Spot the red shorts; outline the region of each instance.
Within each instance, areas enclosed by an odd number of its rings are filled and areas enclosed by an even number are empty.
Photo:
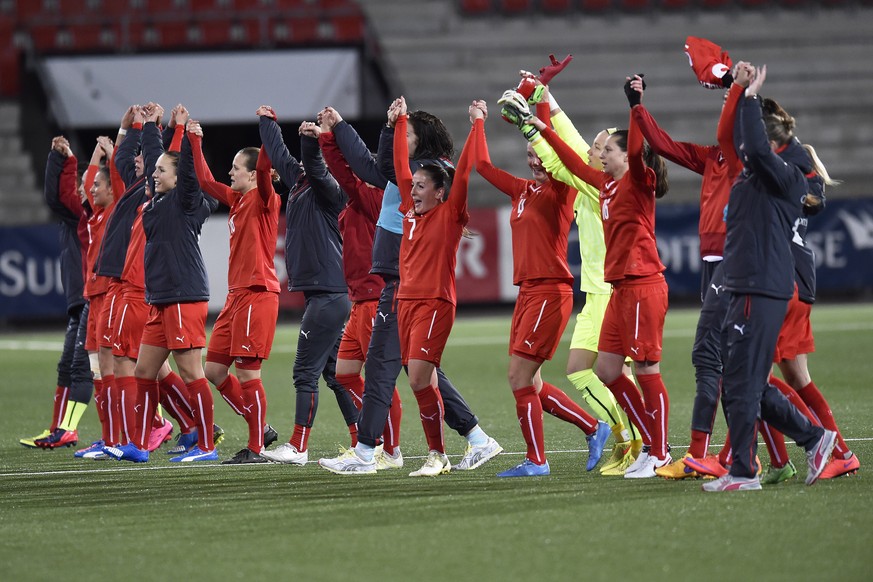
[[[116,300],[117,314],[112,347],[113,356],[126,357],[133,359],[137,359],[145,325],[149,314],[149,306],[145,300],[144,290],[131,287],[124,290]]]
[[[794,360],[799,354],[808,354],[815,351],[814,341],[810,318],[812,305],[799,301],[796,286],[794,295],[788,304],[787,312],[780,331],[774,355],[774,363],[778,363],[784,360]]]
[[[114,328],[119,311],[118,308],[121,301],[123,290],[123,284],[121,280],[116,278],[110,279],[108,291],[104,294],[104,298],[95,323],[95,336],[99,347],[113,348]]]
[[[552,358],[560,342],[562,335],[573,309],[573,293],[570,286],[549,285],[550,289],[521,288],[516,302],[511,326],[509,350],[509,354],[518,356],[541,363]]]
[[[188,303],[175,303],[150,306],[149,314],[143,332],[141,343],[147,345],[165,348],[171,350],[182,350],[205,347],[206,343],[205,323],[208,311],[208,301]]]
[[[261,289],[237,288],[229,291],[224,307],[216,319],[207,352],[233,357],[268,359],[274,338],[278,313],[278,300],[279,294]]]
[[[98,321],[103,310],[103,304],[106,297],[105,292],[91,296],[89,299],[89,312],[87,326],[87,332],[85,344],[85,350],[88,352],[96,352],[99,346],[97,334],[98,326]]]
[[[373,300],[359,301],[353,303],[349,319],[344,329],[337,357],[341,360],[365,361],[378,306],[378,298]]]
[[[455,306],[450,302],[440,299],[400,299],[398,303],[398,322],[401,350],[402,364],[407,365],[410,359],[422,360],[432,363],[436,366],[440,365],[441,356],[452,328],[455,315]]]
[[[635,361],[659,362],[661,358],[663,329],[668,305],[668,287],[662,275],[658,275],[635,280],[624,280],[615,285],[605,313],[597,350],[629,357]]]

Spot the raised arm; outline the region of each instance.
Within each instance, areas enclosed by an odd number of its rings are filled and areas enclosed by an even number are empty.
[[[202,149],[202,128],[198,122],[194,120],[189,120],[186,127],[188,140],[189,140],[192,152],[195,174],[201,188],[208,194],[226,206],[232,206],[235,198],[235,194],[231,188],[225,184],[216,181],[213,176],[206,162]]]
[[[628,163],[628,171],[632,180],[639,184],[646,184],[646,166],[643,155],[643,136],[638,125],[634,119],[632,114],[629,121],[627,149]]]
[[[594,169],[589,166],[582,157],[560,138],[554,130],[545,127],[539,131],[545,140],[551,147],[557,155],[562,164],[577,177],[587,184],[600,189],[605,181],[606,177],[605,173]],[[573,184],[569,182],[565,182],[572,186]]]
[[[192,149],[192,145],[186,134],[182,141],[177,171],[177,186],[176,190],[180,200],[183,210],[189,214],[193,214],[202,206],[204,197],[195,170]]]
[[[146,121],[143,127],[142,136],[142,149],[144,174],[151,192],[155,193],[153,174],[158,159],[164,152],[160,131],[156,123],[159,116],[155,110],[146,111]]]
[[[369,149],[352,126],[343,120],[333,108],[327,107],[323,112],[327,125],[333,133],[338,148],[353,173],[360,179],[380,189],[384,189],[388,181],[379,170],[375,160]]]
[[[52,148],[49,154],[46,166],[44,197],[49,208],[65,221],[77,221],[84,211],[79,201],[77,210],[70,202],[69,198],[70,182],[72,177],[72,188],[75,193],[76,167],[76,159],[69,150],[68,142],[62,137],[55,137],[52,143]]]
[[[135,159],[139,151],[142,135],[142,130],[145,119],[143,109],[138,106],[134,106],[132,117],[132,121],[121,141],[114,150],[114,159],[116,167],[126,189],[135,183],[138,178],[136,172],[136,164]]]
[[[719,121],[717,132],[717,140],[728,165],[730,176],[734,177],[742,171],[742,161],[737,154],[735,142],[735,132],[738,108],[741,100],[754,72],[753,67],[745,62],[739,62],[735,68],[734,79],[725,101]]]
[[[286,186],[292,189],[303,175],[303,170],[300,164],[290,153],[286,146],[274,111],[268,106],[261,106],[257,112],[259,119],[259,130],[262,143],[270,159],[273,168],[275,168]]]
[[[465,224],[467,220],[468,185],[470,173],[475,165],[477,135],[484,132],[484,115],[482,110],[472,104],[469,109],[471,118],[473,124],[460,154],[454,177],[447,202],[453,209],[456,217]],[[481,104],[484,108],[484,100]]]
[[[481,130],[474,133],[475,145],[475,166],[477,171],[480,175],[497,189],[510,197],[514,197],[524,190],[527,181],[517,177],[501,169],[495,167],[492,163],[489,153],[483,120]]]
[[[408,146],[406,139],[407,119],[404,102],[404,111],[396,119],[393,138],[393,156],[394,160],[393,164],[396,171],[396,183],[401,196],[400,212],[404,214],[413,206],[413,202],[411,194],[412,184],[412,173],[409,165]]]
[[[377,152],[377,167],[379,172],[390,182],[397,184],[394,150],[395,144],[396,124],[398,120],[399,110],[396,104],[399,101],[395,99],[389,107],[387,114],[387,124],[382,127],[379,144]],[[404,129],[403,137],[406,137]],[[406,163],[408,166],[408,157]]]
[[[318,144],[318,136],[321,132],[320,126],[312,122],[305,122],[300,126],[301,144],[301,160],[314,192],[319,198],[338,209],[345,205],[347,199],[345,193],[328,170]]]
[[[259,195],[265,206],[269,205],[270,199],[276,195],[272,180],[272,166],[265,147],[262,145],[259,151],[256,167],[256,181]]]

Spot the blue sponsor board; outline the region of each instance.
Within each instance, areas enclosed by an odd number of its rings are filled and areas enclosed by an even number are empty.
[[[873,199],[830,200],[825,211],[809,219],[807,243],[815,252],[817,271],[817,289],[820,294],[858,296],[873,293]],[[699,297],[699,284],[701,264],[698,231],[699,207],[691,205],[660,204],[657,208],[656,231],[660,256],[667,269],[665,273],[672,299],[693,299]],[[572,270],[578,274],[579,257],[578,240],[574,227],[570,237],[569,254]]]
[[[43,225],[24,227],[0,228],[0,319],[62,316],[66,315],[66,302],[60,273],[58,225]]]

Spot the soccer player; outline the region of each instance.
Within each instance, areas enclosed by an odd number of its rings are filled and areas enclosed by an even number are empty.
[[[572,274],[567,263],[568,234],[576,192],[568,185],[551,179],[529,143],[527,147],[527,160],[533,179],[518,178],[492,165],[483,126],[474,132],[476,169],[493,186],[510,197],[512,205],[511,220],[514,266],[513,283],[520,288],[511,326],[509,379],[523,436],[527,446],[527,457],[517,466],[499,473],[498,477],[542,476],[551,473],[544,449],[543,410],[585,432],[589,448],[589,457],[586,469],[591,471],[599,461],[611,429],[606,423],[593,418],[556,386],[544,381],[541,376],[542,363],[553,356],[573,308]],[[483,100],[473,103],[487,117],[487,106]]]
[[[363,407],[364,380],[361,374],[365,363],[374,323],[376,319],[380,293],[384,283],[379,275],[371,272],[376,223],[379,217],[384,189],[365,182],[356,176],[346,161],[340,143],[348,150],[355,150],[361,155],[370,157],[370,153],[357,134],[348,124],[339,125],[343,118],[332,108],[326,108],[317,114],[320,125],[311,130],[318,135],[319,144],[329,170],[348,196],[348,203],[340,215],[338,222],[343,239],[355,244],[343,244],[343,268],[352,306],[350,317],[344,328],[337,359],[337,380],[350,392],[359,411]],[[377,455],[376,469],[402,468],[404,461],[399,447],[402,402],[395,386],[388,402],[390,407],[384,427],[382,454]],[[359,416],[358,429],[359,443],[361,434],[361,416]]]
[[[399,256],[403,232],[404,215],[400,211],[401,195],[396,183],[394,164],[394,144],[396,113],[393,107],[388,111],[387,123],[382,129],[376,161],[351,127],[339,119],[334,129],[338,144],[353,172],[362,180],[384,190],[380,212],[375,228],[371,272],[384,279],[366,355],[364,390],[358,426],[358,444],[349,452],[333,459],[320,459],[320,465],[330,471],[343,474],[371,474],[377,470],[397,467],[397,460],[383,449],[380,453],[376,448],[382,438],[386,424],[398,412],[392,395],[395,391],[395,382],[402,368],[400,342],[397,318],[397,294],[400,282]],[[447,425],[468,441],[463,458],[451,469],[456,470],[474,470],[502,452],[502,447],[479,426],[477,417],[440,367],[436,367],[437,385],[444,407],[444,419]],[[453,152],[452,139],[441,120],[424,111],[414,111],[408,115],[407,138],[410,172],[424,165],[439,165],[446,168],[453,168],[450,158]],[[386,438],[400,438],[396,433]]]
[[[405,214],[400,252],[400,286],[397,294],[398,306],[397,310],[402,362],[408,366],[409,382],[417,401],[429,451],[426,461],[419,470],[411,472],[410,476],[435,476],[450,472],[451,465],[445,453],[443,430],[444,408],[437,385],[436,371],[454,321],[455,307],[455,266],[457,250],[468,219],[467,206],[467,188],[471,166],[473,134],[477,127],[481,130],[484,114],[480,108],[471,105],[468,110],[474,127],[461,153],[456,171],[450,172],[440,165],[426,164],[413,174],[408,165],[409,155],[407,136],[407,106],[404,98],[400,97],[393,102],[390,113],[396,119],[394,138],[394,166],[401,198],[400,211]]]
[[[329,388],[333,391],[350,434],[352,445],[356,444],[357,426],[357,410],[350,395],[335,378],[336,356],[344,322],[350,311],[348,292],[342,269],[342,241],[337,220],[346,203],[346,196],[326,168],[315,138],[301,134],[301,163],[291,156],[284,142],[275,111],[270,106],[262,105],[257,111],[261,140],[271,163],[290,190],[286,208],[285,260],[289,279],[289,291],[303,291],[306,304],[300,328],[293,374],[296,397],[294,430],[290,440],[271,451],[264,451],[261,455],[272,461],[303,466],[308,460],[308,442],[318,406],[318,377],[323,376]]]
[[[705,491],[757,490],[761,488],[754,464],[758,418],[789,436],[806,449],[809,469],[806,480],[807,486],[815,483],[825,466],[836,441],[836,433],[813,425],[768,382],[776,343],[794,286],[791,250],[792,224],[801,211],[798,205],[808,191],[805,175],[812,169],[807,153],[793,136],[794,119],[770,99],[764,105],[758,95],[766,77],[765,66],[756,70],[739,104],[738,140],[744,159],[744,171],[732,187],[726,216],[727,230],[723,267],[726,290],[730,293],[728,309],[723,324],[723,400],[733,447],[730,473],[702,486]]]
[[[597,348],[602,322],[612,291],[612,286],[604,280],[604,260],[606,251],[598,190],[576,176],[566,168],[551,146],[537,132],[530,142],[545,169],[552,177],[573,187],[577,192],[573,206],[578,231],[580,256],[580,289],[585,292],[585,303],[576,320],[568,354],[567,377],[599,418],[609,424],[616,442],[610,456],[602,465],[600,471],[603,475],[623,475],[640,454],[643,445],[638,429],[628,418],[611,393],[596,376],[593,370],[597,355]],[[616,129],[601,130],[589,146],[560,107],[550,87],[544,84],[538,109],[548,104],[550,121],[558,135],[595,169],[602,169],[600,156],[607,139]],[[548,77],[549,66],[540,70],[540,82]],[[623,373],[631,378],[630,366],[624,365]],[[529,79],[533,78],[532,74],[522,70],[522,76]]]
[[[201,186],[206,193],[230,208],[228,220],[230,243],[228,275],[228,294],[225,305],[215,322],[207,351],[205,374],[236,413],[245,419],[249,429],[248,446],[222,464],[244,464],[269,462],[259,453],[278,438],[275,430],[265,423],[267,401],[261,378],[262,361],[268,358],[272,345],[278,313],[279,283],[273,262],[281,202],[272,185],[270,161],[263,148],[248,147],[239,151],[234,158],[229,173],[231,186],[216,182],[206,162],[202,149],[203,129],[197,121],[189,120],[187,129],[193,152],[196,175]],[[235,364],[236,375],[229,373],[230,364]]]
[[[57,366],[58,376],[51,423],[48,429],[35,437],[20,439],[20,443],[27,447],[37,447],[49,449],[76,445],[78,441],[77,425],[89,402],[93,388],[92,377],[87,353],[84,346],[86,338],[88,315],[88,304],[83,295],[84,282],[83,265],[83,256],[87,251],[87,216],[77,186],[77,161],[66,138],[59,136],[53,139],[47,162],[44,194],[47,205],[60,220],[61,277],[67,302],[68,321],[62,354]]]
[[[668,188],[666,168],[662,159],[644,147],[642,136],[632,116],[628,131],[617,131],[609,137],[601,155],[603,171],[594,170],[550,129],[531,114],[524,97],[510,95],[506,103],[516,111],[516,117],[525,134],[532,137],[539,130],[572,173],[600,190],[600,202],[606,245],[605,280],[612,284],[614,289],[603,320],[595,372],[603,383],[611,390],[626,413],[641,428],[645,446],[637,459],[625,472],[625,478],[647,478],[655,476],[655,469],[672,462],[666,442],[668,421],[669,401],[661,376],[659,366],[664,319],[667,311],[667,287],[657,250],[654,232],[654,200],[663,196]],[[621,372],[626,356],[632,359],[645,400],[630,379]],[[631,90],[629,78],[625,90],[631,105],[637,93]]]
[[[146,107],[142,138],[144,167],[155,168],[149,179],[149,189],[154,195],[142,209],[142,223],[146,242],[144,252],[145,297],[150,306],[148,319],[144,328],[135,370],[138,402],[135,408],[125,407],[125,414],[134,413],[136,421],[131,443],[117,447],[107,447],[103,450],[115,458],[139,462],[148,461],[147,445],[151,430],[151,420],[157,408],[160,392],[158,375],[171,352],[195,405],[194,419],[198,427],[198,444],[185,454],[170,459],[175,462],[209,461],[218,459],[213,440],[213,400],[201,363],[201,351],[205,344],[205,321],[209,294],[206,274],[198,242],[202,224],[218,204],[201,192],[194,170],[190,142],[183,138],[180,155],[164,151],[157,122],[164,112],[160,105],[150,104]],[[183,120],[187,118],[187,111],[181,106],[177,112]]]

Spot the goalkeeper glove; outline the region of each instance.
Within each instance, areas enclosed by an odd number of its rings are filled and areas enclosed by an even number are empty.
[[[498,101],[498,104],[502,105],[501,114],[504,120],[518,127],[527,140],[531,140],[537,133],[537,129],[530,122],[533,116],[526,100],[521,94],[514,90],[507,90]]]

